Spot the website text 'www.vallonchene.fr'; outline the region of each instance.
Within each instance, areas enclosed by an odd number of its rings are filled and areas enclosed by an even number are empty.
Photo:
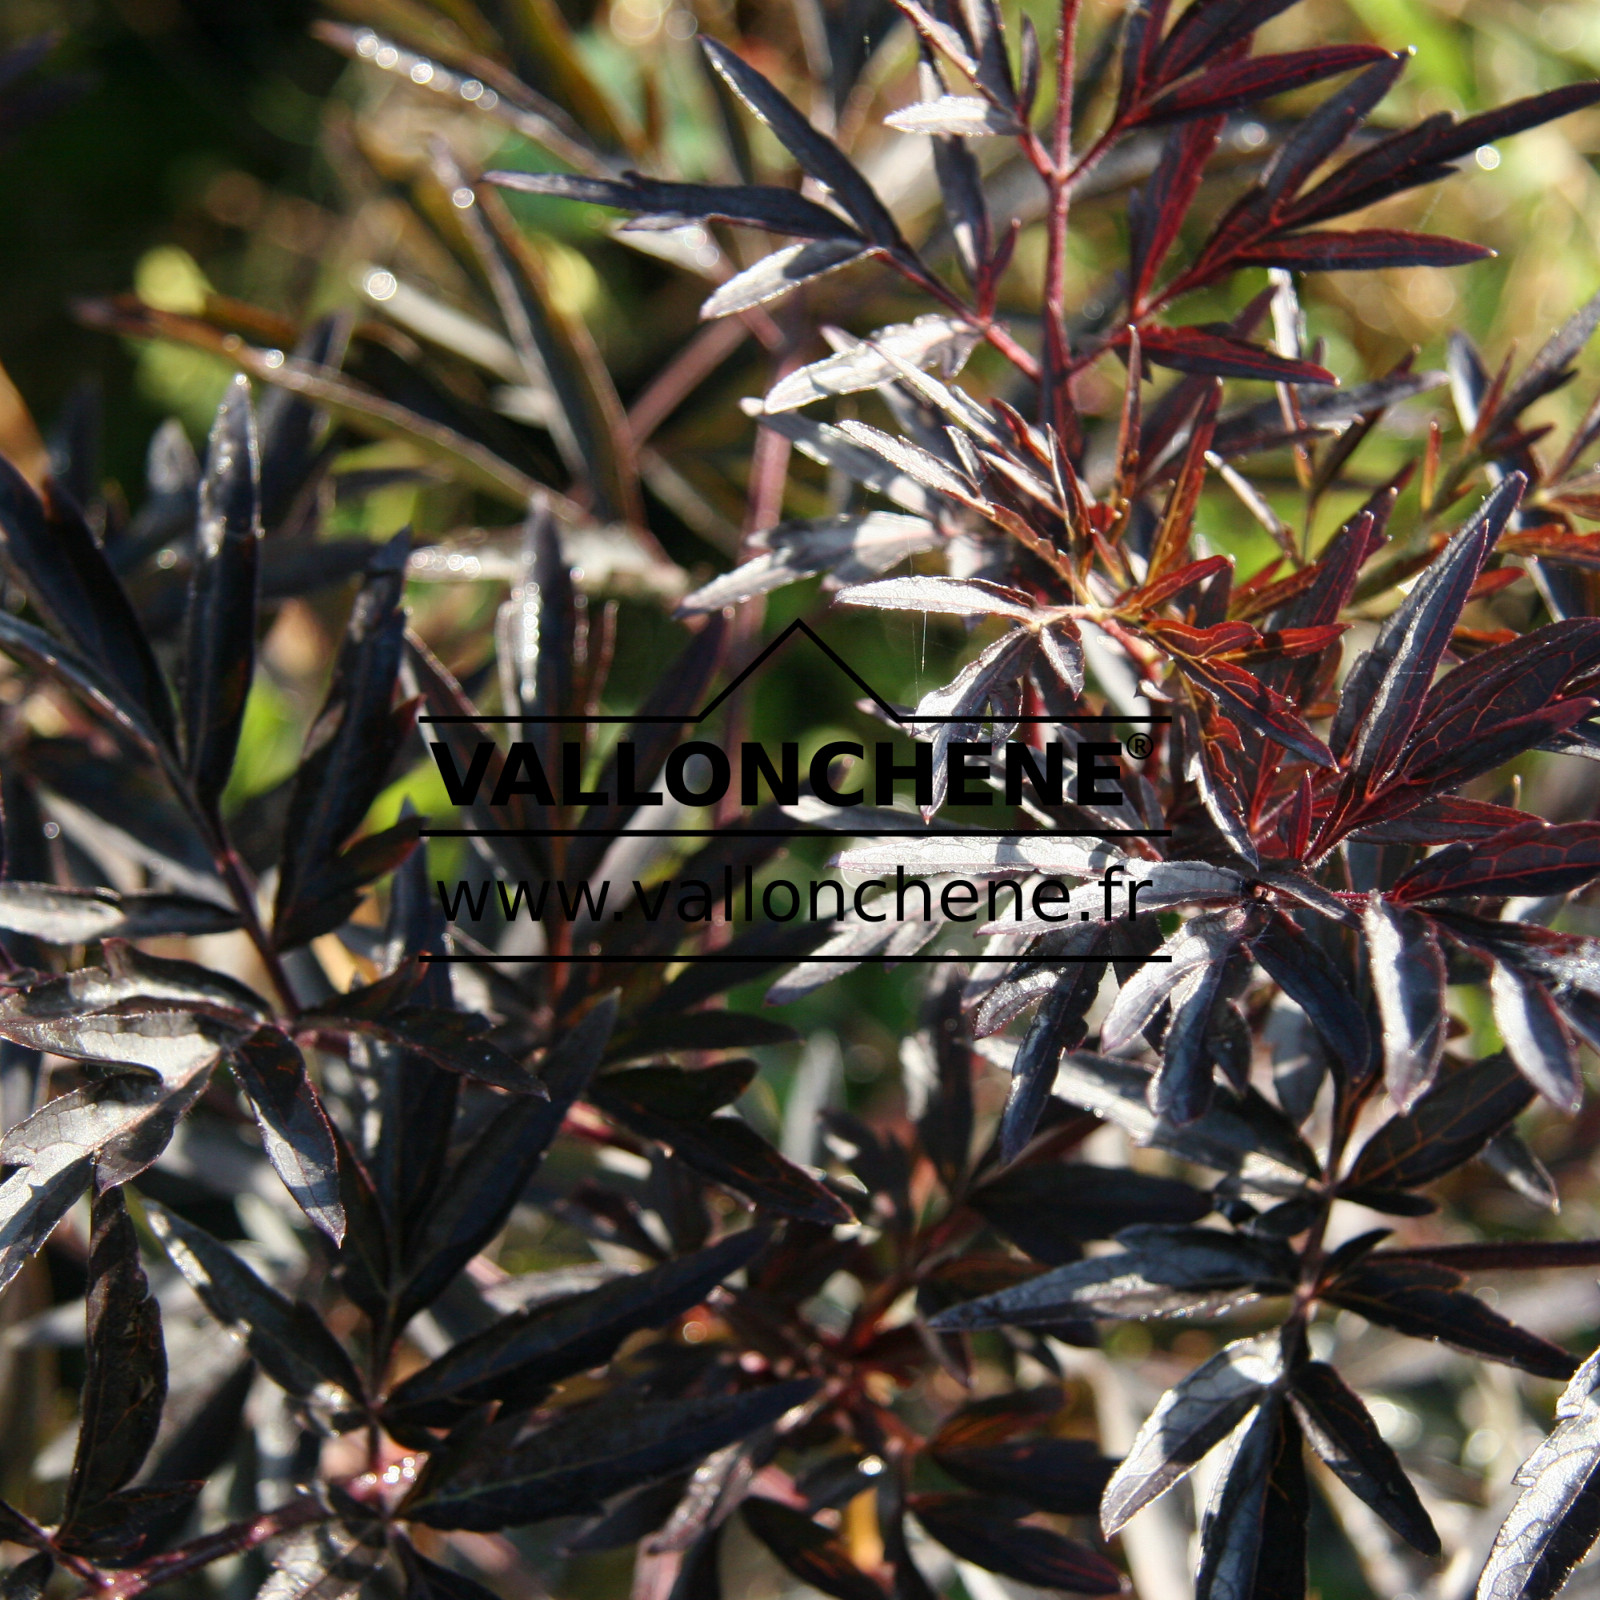
[[[897,865],[893,877],[873,877],[849,884],[839,879],[767,877],[758,885],[752,868],[725,868],[720,882],[695,878],[616,881],[603,877],[574,883],[548,879],[435,881],[442,909],[448,921],[458,924],[494,919],[543,921],[557,914],[568,923],[585,923],[636,914],[649,923],[675,920],[686,925],[755,920],[832,922],[850,915],[869,923],[941,920],[962,924],[984,923],[983,931],[1134,916],[1143,880],[1123,877],[1124,867],[1113,863],[1103,877],[1072,890],[1063,879],[975,880],[946,875],[931,883]]]

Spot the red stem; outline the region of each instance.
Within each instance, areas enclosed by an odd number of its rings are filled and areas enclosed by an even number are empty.
[[[284,1532],[329,1518],[331,1512],[317,1496],[308,1495],[269,1512],[200,1537],[179,1548],[109,1577],[98,1572],[82,1593],[83,1600],[131,1600],[152,1587],[175,1580],[227,1556],[241,1554]]]
[[[1055,387],[1066,381],[1071,365],[1065,329],[1065,281],[1070,191],[1071,136],[1073,99],[1074,40],[1081,0],[1063,0],[1057,44],[1057,91],[1052,144],[1046,177],[1049,196],[1044,318],[1045,373],[1040,388],[1040,419],[1051,422],[1057,414]]]

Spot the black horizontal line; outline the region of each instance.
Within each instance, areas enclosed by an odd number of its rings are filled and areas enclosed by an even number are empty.
[[[715,829],[563,829],[423,828],[420,833],[425,837],[654,838],[709,838],[733,835],[742,838],[786,838],[875,839],[894,838],[939,839],[989,838],[1043,840],[1077,838],[1105,839],[1124,837],[1150,838],[1171,836],[1172,829],[1066,830],[1025,834],[995,830],[965,830],[950,832],[931,830],[896,830],[863,832],[844,829],[742,829],[735,826]]]
[[[842,961],[855,961],[863,964],[874,961],[897,964],[934,964],[953,961],[985,961],[983,954],[916,955],[896,956],[875,951],[857,956],[846,954],[810,956],[726,956],[713,953],[652,958],[647,962],[636,956],[570,955],[453,955],[422,953],[420,959],[429,963],[616,964],[672,966],[690,964],[759,964],[765,966],[809,964],[832,964]],[[1105,960],[1103,956],[1023,957],[1035,965],[1077,964]],[[1145,958],[1146,963],[1171,963],[1171,956],[1150,956]]]
[[[522,714],[511,715],[427,714],[418,717],[418,722],[444,724],[629,724],[657,726],[686,726],[701,720],[687,714],[658,716],[623,714],[564,715]],[[979,724],[990,720],[1027,725],[1135,723],[1165,726],[1173,721],[1170,716],[1131,714],[1033,715],[995,718],[955,715],[944,716],[908,714],[898,720],[907,725],[946,725]]]

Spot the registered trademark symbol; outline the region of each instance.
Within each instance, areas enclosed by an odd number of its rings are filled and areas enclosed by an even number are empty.
[[[1142,732],[1136,732],[1129,735],[1125,741],[1125,747],[1129,756],[1135,759],[1143,759],[1151,753],[1154,747],[1154,741],[1150,734]]]

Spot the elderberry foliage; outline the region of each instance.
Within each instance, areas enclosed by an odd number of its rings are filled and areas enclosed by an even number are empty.
[[[1599,403],[1561,438],[1529,413],[1572,379],[1600,299],[1494,374],[1460,334],[1441,373],[1415,363],[1337,383],[1301,292],[1321,274],[1467,267],[1480,245],[1395,225],[1391,206],[1485,148],[1600,101],[1582,82],[1469,117],[1384,118],[1406,59],[1360,40],[1275,51],[1256,39],[1292,0],[1060,6],[1050,39],[991,0],[802,9],[807,74],[718,13],[694,46],[714,158],[684,155],[606,101],[553,6],[506,19],[453,0],[317,28],[389,94],[447,119],[400,163],[347,137],[345,170],[474,313],[376,263],[357,271],[366,307],[295,321],[218,296],[185,311],[126,295],[80,308],[100,328],[199,350],[236,368],[201,457],[168,426],[131,511],[66,444],[1,460],[0,1281],[20,1348],[83,1339],[71,1457],[6,1470],[7,1595],[257,1592],[267,1600],[520,1595],[628,1548],[635,1594],[707,1600],[761,1581],[754,1554],[837,1600],[1045,1590],[1166,1600],[1192,1506],[1198,1600],[1293,1600],[1359,1542],[1368,1585],[1438,1586],[1482,1555],[1482,1600],[1553,1596],[1600,1533],[1596,1370],[1538,1304],[1481,1278],[1600,1264],[1600,1240],[1535,1232],[1560,1191],[1525,1133],[1581,1163],[1592,1148],[1583,1052],[1600,1050],[1600,946],[1583,916],[1600,869],[1600,825],[1570,799],[1600,755]],[[862,704],[929,753],[911,806],[889,785],[843,805],[827,761],[675,837],[649,811],[689,736],[741,742],[767,596],[819,575],[818,627],[840,607],[961,619],[962,660],[914,705]],[[615,375],[519,221],[521,204],[626,213],[616,236],[697,298],[703,328],[623,405]],[[834,1106],[827,1040],[805,1039],[783,1138],[760,1115],[763,1072],[801,1039],[773,1014],[859,968],[930,953],[893,1104]],[[1478,1493],[1413,1455],[1384,1400],[1410,1360],[1445,1394],[1496,1363],[1516,1423],[1555,1406],[1498,1536]],[[915,918],[858,895],[825,919],[655,915],[664,884],[754,882],[798,829],[834,834],[841,874],[928,885]],[[744,339],[771,356],[738,467],[657,448],[651,438]],[[246,782],[247,728],[275,680],[268,642],[299,627],[322,644],[298,757],[276,782]],[[619,710],[614,582],[668,601],[677,653]],[[340,507],[397,487],[492,526],[355,538]],[[691,584],[667,547],[724,529],[735,494],[727,570]],[[1566,820],[1522,807],[1519,782],[1570,770]],[[1072,247],[1086,215],[1119,249],[1085,275]],[[1214,531],[1243,523],[1273,553],[1246,562]],[[1072,922],[1049,913],[1045,882],[1087,895]],[[956,914],[954,879],[987,890],[987,916]],[[1116,717],[1150,727],[1141,749],[1104,742]],[[593,888],[613,875],[641,892],[604,910]]]

